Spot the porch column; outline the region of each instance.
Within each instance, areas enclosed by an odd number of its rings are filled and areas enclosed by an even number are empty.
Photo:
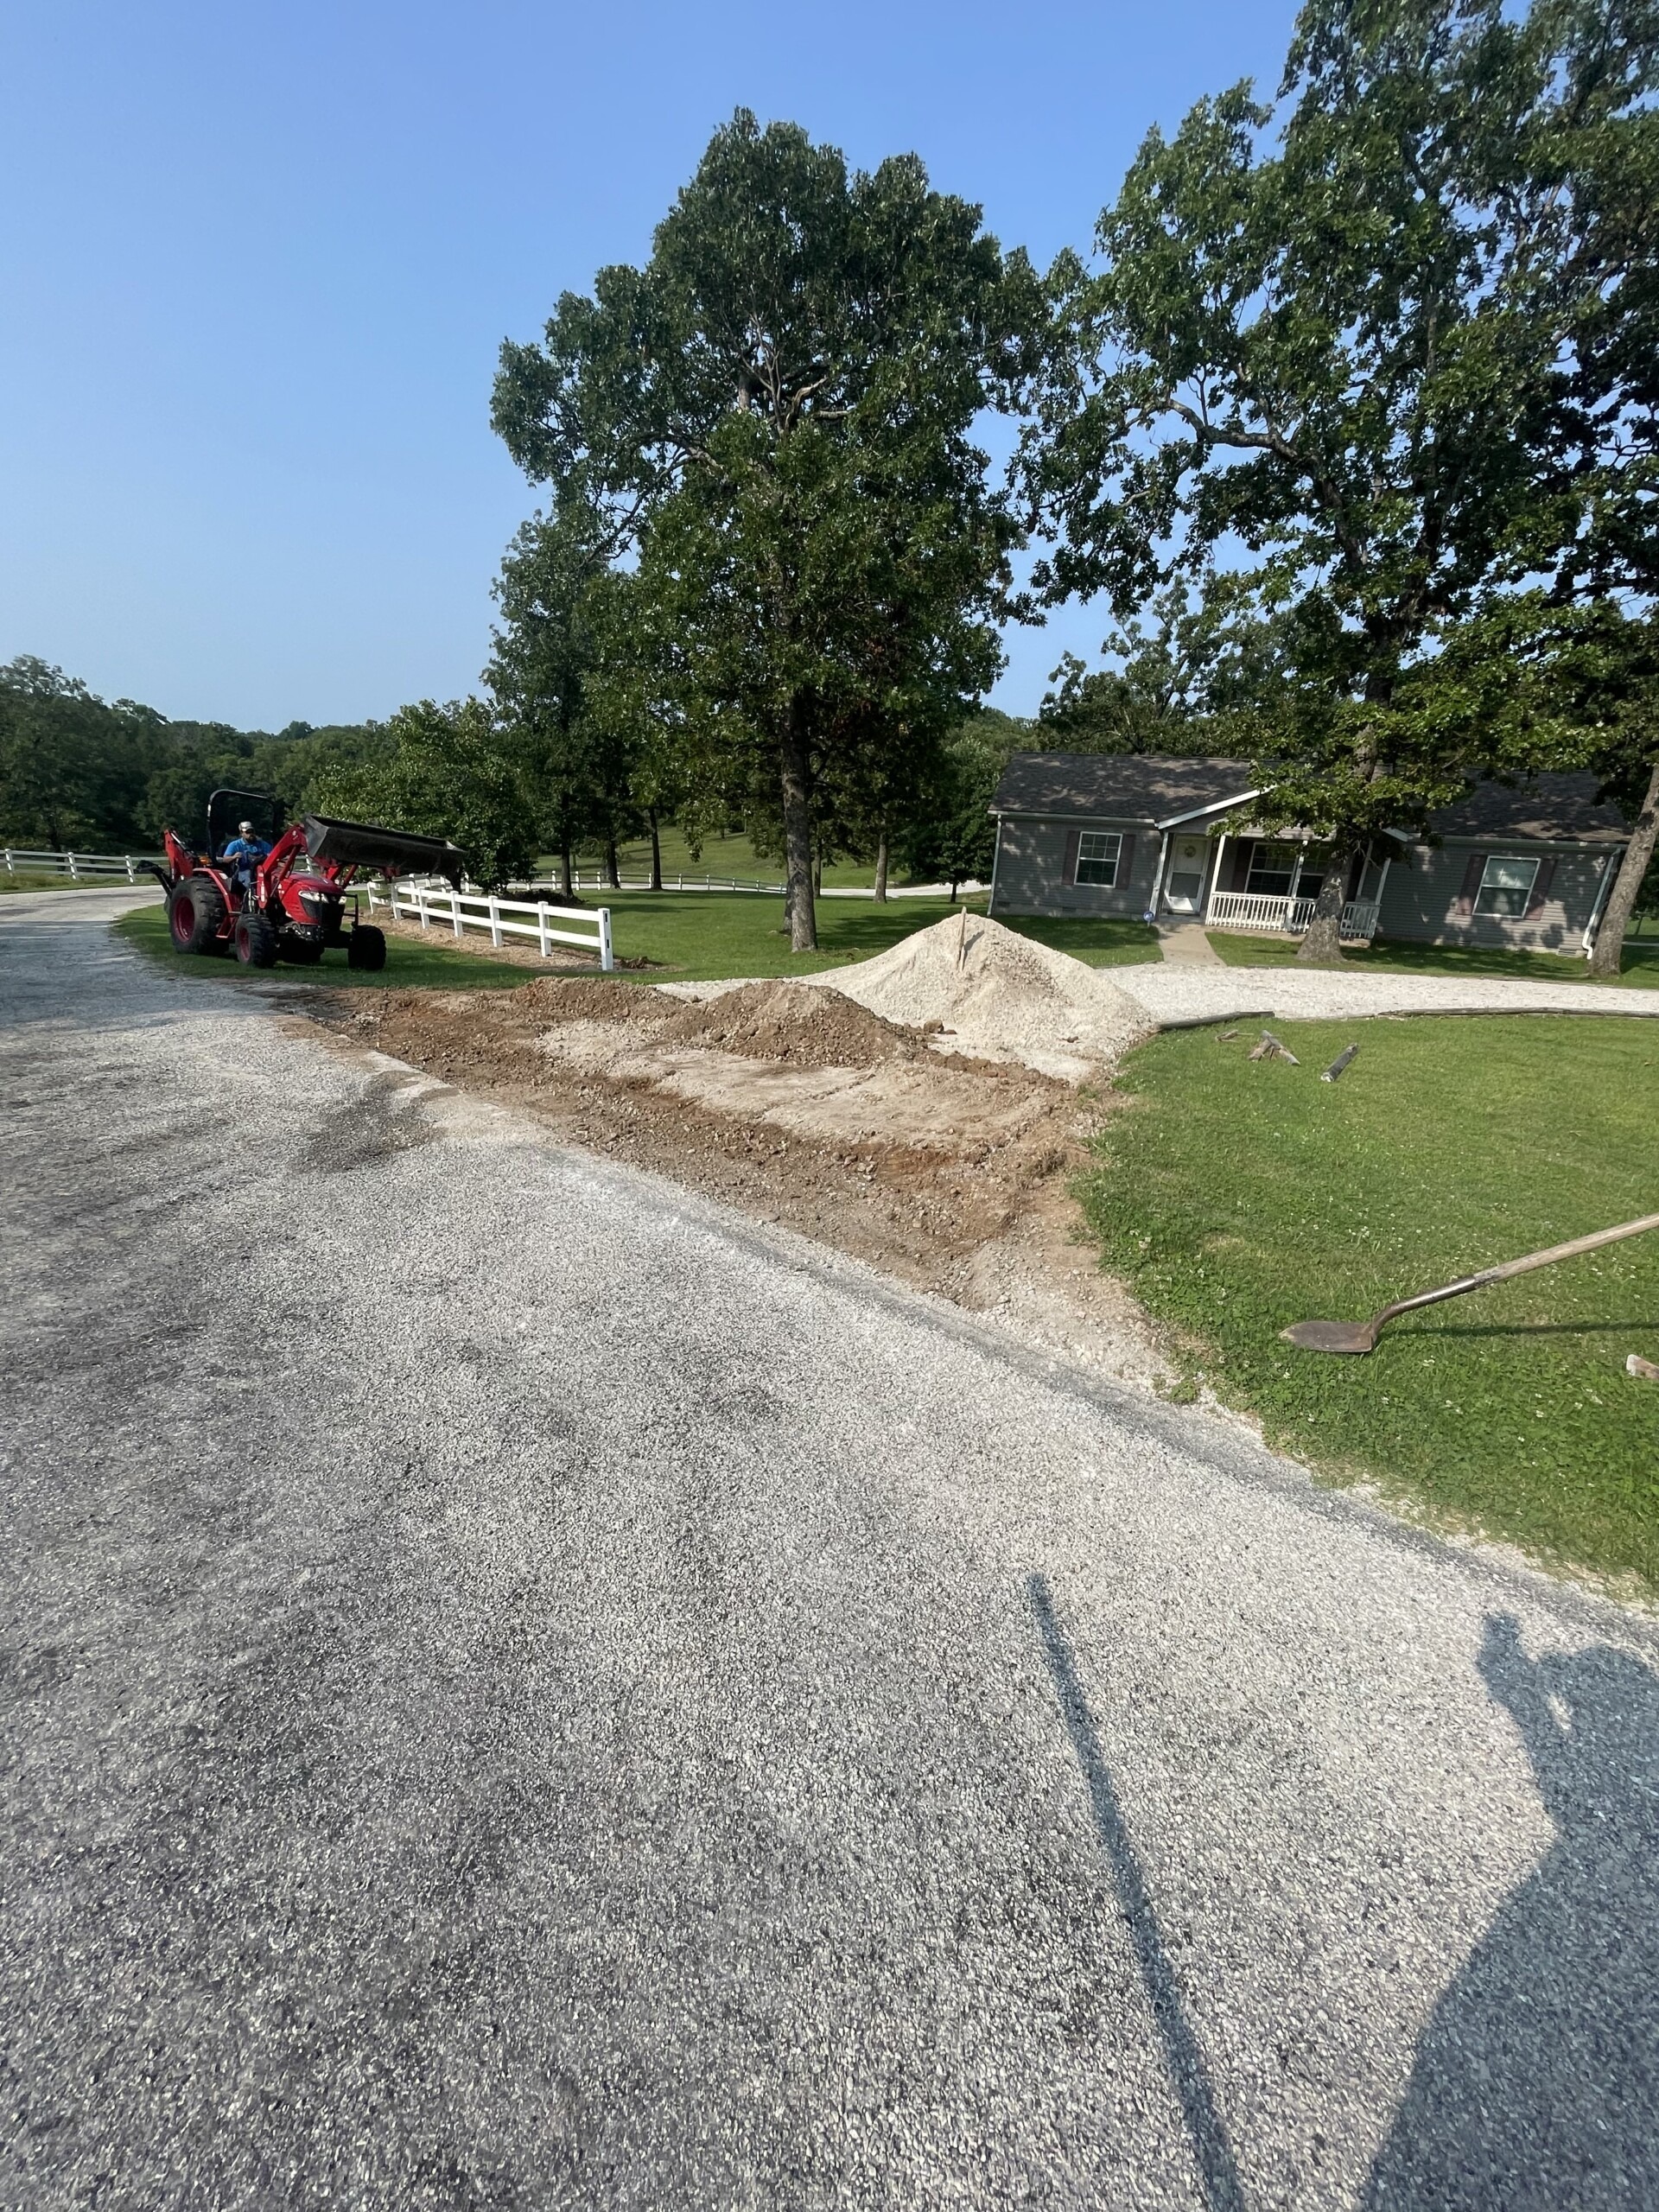
[[[1212,913],[1214,899],[1218,891],[1222,877],[1222,863],[1228,841],[1228,833],[1223,830],[1217,842],[1212,868],[1205,905],[1205,921],[1207,926]]]
[[[1170,834],[1166,830],[1163,834],[1150,901],[1146,918],[1150,923],[1155,923],[1163,883],[1170,841]]]

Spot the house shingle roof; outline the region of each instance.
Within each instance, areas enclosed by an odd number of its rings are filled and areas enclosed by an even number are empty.
[[[1014,755],[1003,774],[992,804],[995,812],[1068,816],[1156,823],[1199,809],[1223,805],[1256,787],[1249,763],[1222,759],[1033,753]]]
[[[1546,773],[1513,786],[1493,781],[1479,782],[1464,800],[1434,817],[1434,827],[1441,836],[1459,839],[1514,838],[1522,840],[1623,842],[1630,836],[1630,825],[1618,806],[1597,801],[1598,779],[1592,773]]]
[[[1158,823],[1209,808],[1221,809],[1257,787],[1251,764],[1230,759],[1033,753],[1014,755],[1001,778],[992,804],[994,812]],[[1594,774],[1546,773],[1513,785],[1490,780],[1478,782],[1464,800],[1434,817],[1437,835],[1453,839],[1618,842],[1629,836],[1629,824],[1617,806],[1599,801]]]

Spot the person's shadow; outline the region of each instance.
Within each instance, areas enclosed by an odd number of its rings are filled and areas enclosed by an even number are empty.
[[[1531,1878],[1511,1897],[1429,2019],[1404,2096],[1361,2202],[1371,2212],[1478,2207],[1500,2212],[1575,2212],[1579,2207],[1659,2207],[1659,1678],[1635,1656],[1606,1646],[1531,1661],[1522,1649],[1514,1618],[1490,1618],[1478,1666],[1493,1697],[1510,1713],[1528,1748],[1543,1803],[1557,1826],[1557,1840]]]

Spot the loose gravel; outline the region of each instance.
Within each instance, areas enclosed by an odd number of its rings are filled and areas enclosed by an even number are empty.
[[[289,1034],[262,1001],[155,969],[105,935],[90,893],[0,911],[6,1389],[0,1562],[0,2201],[25,2206],[683,2207],[1613,2207],[1659,2202],[1659,1677],[1641,1623],[1332,1498],[1216,1421],[1093,1388],[931,1302],[650,1178],[605,1166],[394,1065],[356,1068]]]
[[[1230,968],[1166,963],[1124,966],[1110,970],[1114,982],[1160,1023],[1226,1020],[1260,1011],[1284,1019],[1320,1020],[1421,1013],[1576,1013],[1659,1016],[1659,991],[1580,983],[1379,973],[1358,969],[1296,969],[1289,967]]]

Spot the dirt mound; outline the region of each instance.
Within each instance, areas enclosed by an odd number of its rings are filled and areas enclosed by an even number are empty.
[[[824,983],[889,1022],[910,1026],[941,1025],[941,1045],[956,1052],[994,1060],[1014,1061],[1072,1083],[1113,1062],[1156,1027],[1143,1007],[1096,970],[965,909]]]
[[[516,1009],[527,1018],[556,1020],[603,1021],[634,1025],[649,1014],[632,988],[562,980],[544,976],[511,994]]]
[[[814,1068],[871,1068],[895,1060],[914,1060],[924,1050],[917,1038],[841,994],[785,982],[750,983],[714,999],[687,1004],[669,1020],[662,1034],[674,1042],[714,1047],[747,1058]]]

